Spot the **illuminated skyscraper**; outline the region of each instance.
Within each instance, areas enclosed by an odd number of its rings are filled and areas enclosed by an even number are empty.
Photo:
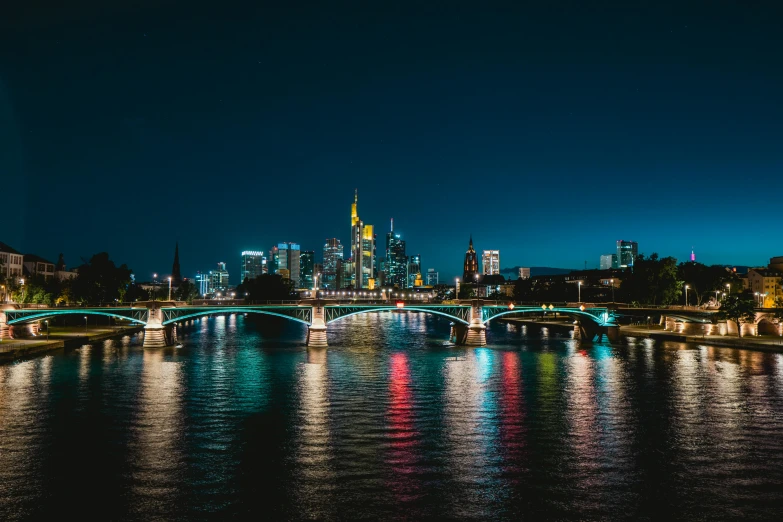
[[[634,241],[630,241],[618,240],[616,244],[617,246],[617,259],[618,267],[620,268],[633,267],[634,261],[638,254],[638,243]]]
[[[241,254],[242,259],[241,270],[241,275],[240,282],[242,283],[247,279],[254,279],[264,273],[267,260],[262,251],[243,251]]]
[[[202,273],[198,271],[195,277],[195,283],[199,290],[199,294],[202,296],[212,293],[211,286],[211,280],[210,275],[206,273]]]
[[[358,215],[358,191],[357,189],[351,209],[351,257],[353,264],[353,271],[351,284],[355,289],[368,288],[373,288],[375,283],[374,279],[375,275],[375,258],[376,254],[375,243],[375,238],[372,225],[364,225]]]
[[[300,284],[300,245],[295,243],[279,243],[276,248],[277,250],[277,266],[276,273],[281,273],[282,270],[286,270],[290,280],[294,283],[294,287],[298,288]]]
[[[421,280],[421,256],[418,254],[414,255],[411,255],[408,261],[407,268],[407,286],[410,288],[414,287],[417,279]]]
[[[439,284],[439,273],[432,268],[429,268],[426,275],[426,282],[427,286],[435,286]]]
[[[330,290],[335,290],[341,288],[342,276],[343,246],[339,239],[335,238],[327,239],[323,247],[323,287]]]
[[[314,251],[302,251],[300,255],[300,275],[301,287],[306,288],[313,288],[314,284]]]
[[[495,275],[500,273],[499,250],[484,250],[482,258],[482,275]]]
[[[396,286],[404,289],[407,285],[407,267],[406,244],[401,238],[400,234],[393,231],[393,218],[391,224],[391,230],[386,236],[386,256],[384,268],[386,273],[385,280],[385,285]]]
[[[218,269],[209,272],[209,293],[225,293],[229,286],[229,274],[226,269],[226,262],[217,262]]]
[[[600,262],[599,266],[601,270],[611,269],[618,268],[617,254],[607,254],[600,256]]]
[[[472,235],[470,238],[469,247],[465,255],[463,275],[463,283],[470,283],[474,282],[476,274],[478,273],[478,264],[476,251],[474,249],[472,239]]]

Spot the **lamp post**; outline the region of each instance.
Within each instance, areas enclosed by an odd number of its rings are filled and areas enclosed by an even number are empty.
[[[169,286],[168,291],[168,301],[171,301],[172,280],[172,277],[169,276],[168,279]]]
[[[475,297],[477,298],[479,297],[478,284],[479,275],[477,272],[475,275],[474,273],[475,285]]]
[[[610,279],[610,283],[612,288],[612,300],[613,304],[615,302],[614,285],[614,280],[612,279]]]
[[[730,296],[731,290],[731,286],[728,282],[726,285],[726,286],[728,290],[727,292]]]
[[[49,339],[49,320],[45,320],[47,337],[47,343]]]
[[[85,334],[87,334],[87,318],[88,320],[87,316],[84,316],[85,322]]]
[[[153,273],[153,279],[152,283],[153,287],[153,291],[154,295],[153,296],[153,300],[157,300],[157,273]]]
[[[582,282],[580,281],[578,281],[578,302],[581,303],[581,290]]]
[[[460,282],[459,278],[455,278],[455,300],[458,299],[459,299],[459,282]]]
[[[688,293],[689,285],[686,284],[684,287],[685,289],[685,305],[687,308],[688,304]]]

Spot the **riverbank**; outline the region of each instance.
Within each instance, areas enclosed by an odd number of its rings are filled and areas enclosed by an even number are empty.
[[[736,336],[710,335],[687,335],[664,330],[657,326],[646,327],[630,326],[620,326],[620,336],[627,338],[650,338],[656,340],[702,344],[707,344],[715,346],[757,350],[773,352],[783,352],[783,337],[769,336],[745,336],[740,339]],[[574,328],[572,322],[561,321],[526,319],[516,318],[508,319],[502,318],[501,321],[518,324],[535,325],[543,327],[559,327],[566,331]]]
[[[11,361],[18,359],[42,354],[65,348],[76,347],[96,341],[134,333],[143,329],[138,326],[117,328],[103,327],[92,327],[86,330],[82,327],[78,328],[53,328],[47,340],[46,332],[33,338],[13,339],[0,341],[0,363]]]
[[[621,337],[641,337],[667,341],[706,344],[716,346],[737,348],[776,352],[783,352],[783,338],[772,336],[745,336],[740,338],[736,336],[708,335],[688,335],[667,331],[660,328],[650,328],[634,326],[621,326]]]

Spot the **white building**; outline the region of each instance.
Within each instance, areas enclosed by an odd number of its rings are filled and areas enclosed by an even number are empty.
[[[482,257],[482,275],[495,275],[500,273],[499,250],[484,250]]]
[[[530,268],[526,267],[520,267],[519,270],[519,279],[529,279],[530,277]]]
[[[24,267],[24,255],[4,243],[0,242],[0,279],[5,279],[14,277],[14,276],[22,278]]]
[[[51,278],[55,276],[55,264],[36,255],[28,254],[24,256],[24,273],[30,276],[38,275],[42,275],[47,279]]]

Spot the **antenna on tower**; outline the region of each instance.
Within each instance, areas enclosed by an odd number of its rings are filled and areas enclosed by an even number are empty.
[[[393,232],[393,218],[391,218],[391,227],[390,231]]]

